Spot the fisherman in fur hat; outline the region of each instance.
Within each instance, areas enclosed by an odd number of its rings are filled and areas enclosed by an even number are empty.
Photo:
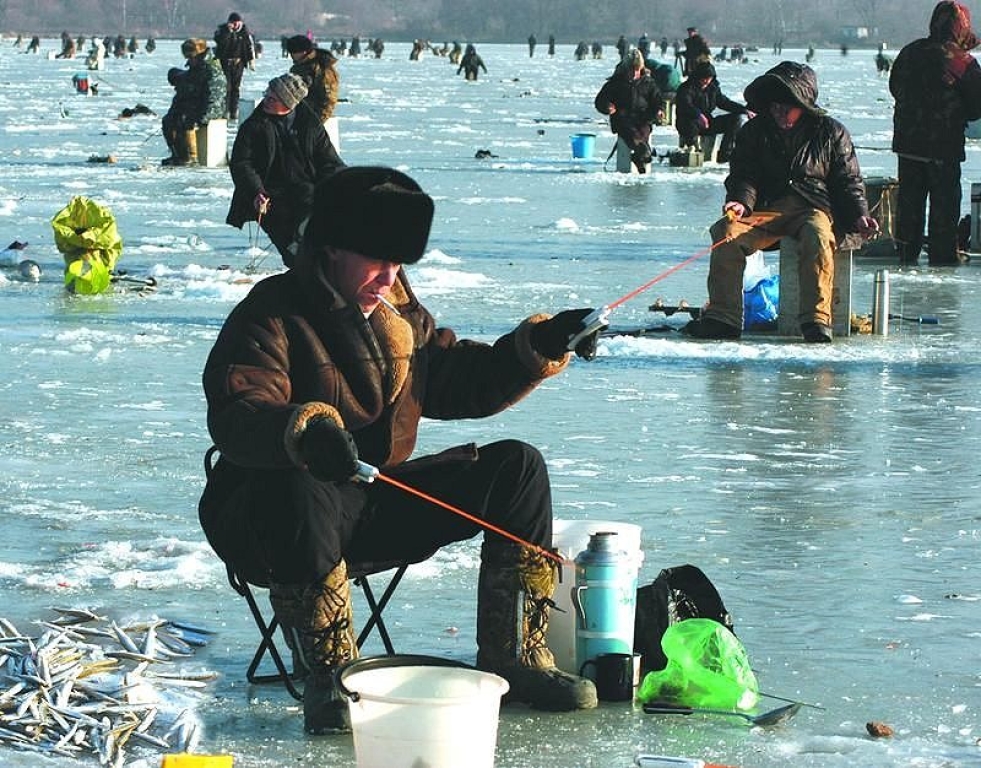
[[[324,122],[332,116],[339,97],[339,77],[336,67],[336,58],[329,50],[321,49],[306,35],[296,35],[286,39],[286,49],[293,62],[290,72],[302,77],[308,88],[308,93],[303,103],[319,116],[320,121]]]
[[[224,114],[226,94],[224,77],[218,64],[210,55],[207,42],[199,38],[188,38],[181,44],[181,51],[186,59],[186,69],[171,68],[168,73],[168,81],[175,89],[171,107],[162,119],[162,130],[171,155],[162,161],[163,166],[195,165],[197,161],[196,129],[212,120],[221,118]]]
[[[570,346],[587,359],[594,355],[598,329],[582,327],[590,308],[532,315],[493,343],[458,339],[452,329],[441,327],[413,293],[404,266],[415,264],[426,252],[434,210],[434,200],[405,174],[385,167],[345,167],[320,184],[294,268],[261,281],[230,314],[208,358],[203,377],[211,436],[221,456],[210,475],[199,508],[202,525],[214,550],[245,579],[270,586],[270,599],[299,666],[307,671],[304,705],[305,730],[314,734],[348,730],[346,703],[334,689],[332,671],[357,655],[347,565],[425,559],[443,545],[476,537],[482,526],[384,482],[356,482],[360,460],[517,538],[484,532],[478,585],[476,666],[508,679],[510,699],[554,711],[596,707],[594,683],[559,670],[546,642],[549,609],[556,584],[556,564],[543,550],[552,547],[552,515],[548,471],[537,449],[515,439],[461,446],[410,462],[422,419],[486,418],[513,405],[570,363]]]

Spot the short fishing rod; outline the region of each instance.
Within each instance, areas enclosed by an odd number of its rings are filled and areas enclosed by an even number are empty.
[[[379,469],[363,461],[357,461],[357,470],[353,478],[355,481],[369,483],[379,480],[399,489],[458,515],[483,528],[510,540],[554,561],[561,565],[566,565],[570,562],[554,552],[532,543],[506,530],[407,484],[381,473]]]
[[[900,320],[925,325],[939,325],[941,320],[936,316],[918,316],[912,317],[899,314],[889,314],[888,316],[890,320]]]
[[[730,233],[708,247],[697,252],[612,302],[596,309],[582,319],[583,329],[572,337],[567,346],[567,350],[574,350],[580,341],[586,337],[608,326],[609,322],[609,316],[613,310],[694,261],[710,253],[720,246],[734,239]],[[757,216],[747,221],[739,221],[739,223],[749,228],[754,228],[770,217],[764,216]],[[736,222],[738,217],[729,209],[724,215],[732,222]]]
[[[257,210],[256,229],[253,237],[250,230],[250,261],[245,270],[251,273],[256,271],[269,255],[269,249],[260,249],[259,244],[260,233],[262,230],[262,221],[269,209],[270,202],[269,198],[265,197],[261,200]],[[257,257],[254,251],[261,250],[263,255]]]

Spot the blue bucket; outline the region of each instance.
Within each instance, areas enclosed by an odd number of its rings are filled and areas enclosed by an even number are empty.
[[[569,136],[571,140],[573,159],[591,159],[593,155],[595,144],[596,134],[588,133],[580,133]]]

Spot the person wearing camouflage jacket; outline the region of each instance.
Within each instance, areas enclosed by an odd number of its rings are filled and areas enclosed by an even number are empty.
[[[172,68],[168,73],[168,80],[175,90],[170,109],[162,119],[162,131],[172,155],[162,161],[162,165],[181,165],[196,164],[197,157],[196,129],[212,120],[221,118],[224,114],[226,95],[225,78],[217,61],[210,56],[206,41],[202,39],[186,39],[180,49],[187,60],[186,69]]]

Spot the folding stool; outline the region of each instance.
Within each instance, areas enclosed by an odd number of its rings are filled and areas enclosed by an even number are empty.
[[[258,604],[249,582],[239,576],[231,565],[226,566],[229,583],[233,589],[246,600],[261,637],[259,644],[246,672],[247,681],[256,684],[281,681],[294,699],[302,700],[302,694],[294,684],[295,672],[289,670],[276,644],[275,634],[281,623],[273,614],[271,620],[267,620]],[[356,566],[349,566],[349,575],[356,585],[360,586],[369,610],[369,616],[357,638],[356,644],[359,650],[374,630],[376,629],[388,655],[394,654],[394,647],[384,622],[383,613],[411,563],[402,561],[375,565],[369,569]],[[394,573],[380,596],[377,600],[367,577],[394,569]],[[257,669],[267,654],[276,669],[275,673],[259,674]]]

